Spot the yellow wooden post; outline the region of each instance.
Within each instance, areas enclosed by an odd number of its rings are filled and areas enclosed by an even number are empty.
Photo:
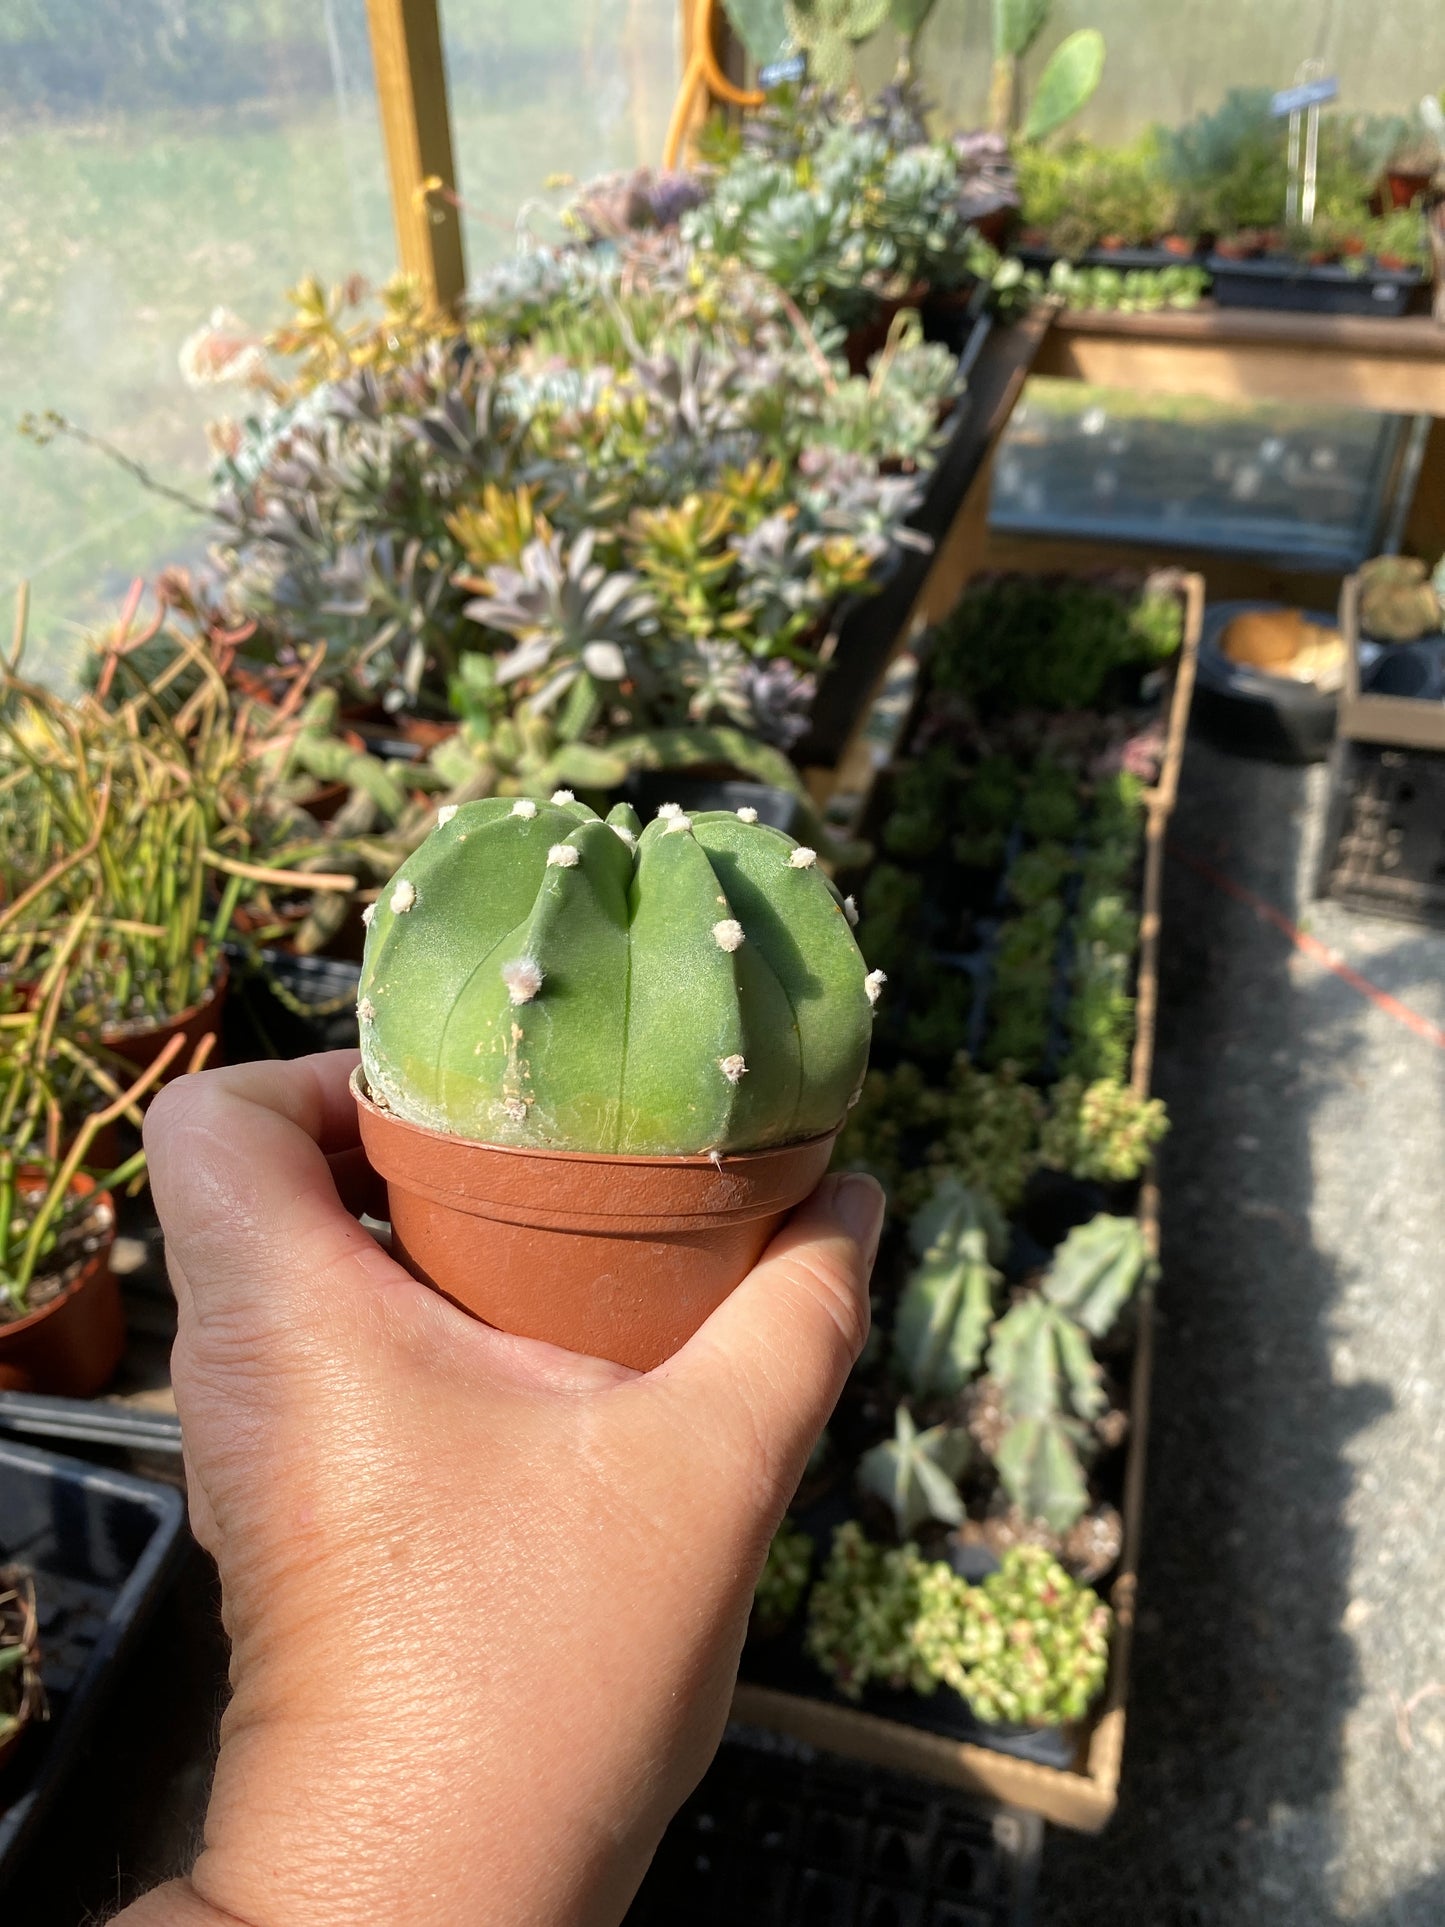
[[[401,265],[438,305],[451,306],[465,287],[465,269],[452,144],[445,69],[437,0],[366,0],[376,84],[388,162],[394,218]]]

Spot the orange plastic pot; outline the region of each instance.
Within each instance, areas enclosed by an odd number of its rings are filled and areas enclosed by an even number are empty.
[[[229,967],[224,954],[219,956],[216,977],[206,996],[197,1003],[157,1026],[141,1028],[120,1028],[102,1033],[102,1043],[138,1071],[147,1070],[176,1034],[183,1035],[185,1043],[166,1079],[184,1073],[197,1046],[208,1033],[219,1035],[221,1015],[227,991]],[[220,1061],[218,1050],[213,1050],[208,1063],[213,1069]]]
[[[99,1193],[95,1201],[108,1207],[111,1227],[102,1245],[85,1259],[76,1277],[61,1295],[35,1310],[0,1325],[0,1388],[80,1398],[95,1396],[113,1379],[125,1348],[124,1314],[119,1288],[108,1263],[114,1235],[114,1205],[109,1193]],[[71,1185],[75,1195],[86,1196],[94,1191],[93,1179],[79,1173]],[[21,1189],[33,1193],[42,1183],[20,1172]]]
[[[496,1147],[408,1123],[371,1102],[359,1068],[352,1080],[365,1153],[388,1187],[394,1255],[412,1274],[476,1317],[502,1330],[647,1371],[674,1354],[747,1275],[788,1213],[813,1191],[828,1167],[836,1132],[787,1146],[727,1156],[634,1157]]]

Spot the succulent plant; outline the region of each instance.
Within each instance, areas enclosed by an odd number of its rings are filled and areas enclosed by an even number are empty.
[[[931,1519],[957,1525],[965,1514],[956,1483],[973,1452],[967,1432],[941,1424],[920,1432],[906,1403],[896,1407],[894,1437],[868,1450],[858,1464],[858,1486],[890,1507],[899,1539],[906,1539]]]
[[[927,1567],[914,1546],[886,1549],[868,1540],[856,1522],[849,1521],[836,1528],[827,1562],[809,1597],[805,1649],[847,1698],[858,1701],[865,1687],[875,1682],[927,1695],[936,1689],[936,1677],[912,1641],[919,1612],[919,1583]]]
[[[890,0],[786,0],[786,20],[792,40],[808,55],[810,76],[822,85],[839,91],[848,88],[854,79],[854,48],[877,32],[889,17]]]
[[[1380,556],[1364,563],[1359,572],[1360,593],[1359,600],[1360,626],[1366,636],[1383,641],[1406,642],[1439,632],[1445,613],[1426,564],[1416,557]]]
[[[1042,1286],[1044,1298],[1064,1310],[1095,1339],[1105,1338],[1116,1323],[1124,1307],[1155,1267],[1146,1237],[1137,1219],[1101,1214],[1072,1230],[1056,1251]]]
[[[1125,1084],[1106,1077],[1086,1086],[1077,1076],[1063,1079],[1051,1095],[1051,1114],[1041,1136],[1040,1156],[1045,1164],[1083,1179],[1107,1183],[1132,1181],[1145,1170],[1156,1146],[1168,1132],[1169,1122],[1163,1100],[1141,1097]]]
[[[1008,1551],[999,1569],[977,1589],[1003,1634],[966,1668],[960,1667],[958,1685],[976,1716],[985,1722],[1037,1726],[1056,1725],[1084,1718],[1102,1688],[1107,1675],[1112,1614],[1092,1590],[1075,1582],[1043,1547],[1021,1545]]]
[[[880,976],[866,972],[838,895],[809,850],[781,832],[724,812],[689,817],[669,806],[644,830],[624,805],[604,822],[565,791],[546,803],[490,799],[461,806],[406,860],[383,892],[368,932],[359,1006],[364,1067],[373,1098],[413,1123],[493,1143],[635,1155],[727,1152],[803,1140],[837,1128],[863,1079]]]
[[[912,1218],[908,1238],[917,1262],[901,1293],[894,1324],[892,1360],[915,1398],[960,1394],[976,1373],[994,1316],[995,1296],[1003,1280],[995,1267],[1007,1246],[1007,1227],[991,1199],[972,1191],[952,1174],[941,1176],[927,1205]]]
[[[770,1543],[764,1569],[757,1582],[754,1595],[753,1622],[758,1632],[765,1636],[772,1636],[781,1631],[792,1617],[806,1588],[812,1564],[813,1541],[786,1517]]]

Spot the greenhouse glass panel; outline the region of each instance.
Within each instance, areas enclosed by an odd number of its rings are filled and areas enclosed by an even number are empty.
[[[225,391],[190,389],[180,372],[181,345],[222,306],[253,330],[273,326],[286,315],[285,291],[308,272],[334,283],[357,271],[377,281],[392,273],[396,256],[362,0],[14,0],[0,10],[0,503],[0,598],[6,609],[20,580],[33,583],[31,670],[60,678],[77,657],[82,629],[113,612],[133,575],[200,552],[200,519],[175,501],[151,493],[104,455],[63,438],[41,449],[15,432],[19,417],[53,409],[183,493],[202,490],[209,462],[204,423],[225,407]]]
[[[555,239],[569,182],[659,161],[679,78],[681,10],[677,0],[555,0],[529,7],[512,0],[442,0],[441,17],[452,107],[453,137],[468,265],[472,269],[494,262],[528,239]]]
[[[1256,556],[1283,567],[1349,570],[1375,550],[1404,423],[1399,419],[1348,409],[1237,403],[1106,389],[1036,377],[1029,382],[1000,448],[994,469],[990,516],[992,526],[1007,533],[1159,544]]]

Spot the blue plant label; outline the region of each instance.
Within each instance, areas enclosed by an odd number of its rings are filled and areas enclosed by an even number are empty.
[[[1274,93],[1271,103],[1271,114],[1278,119],[1339,98],[1338,77],[1326,76]]]
[[[807,76],[807,57],[805,53],[800,52],[772,62],[759,69],[758,80],[760,87],[765,90],[771,90],[785,85],[802,82]]]

